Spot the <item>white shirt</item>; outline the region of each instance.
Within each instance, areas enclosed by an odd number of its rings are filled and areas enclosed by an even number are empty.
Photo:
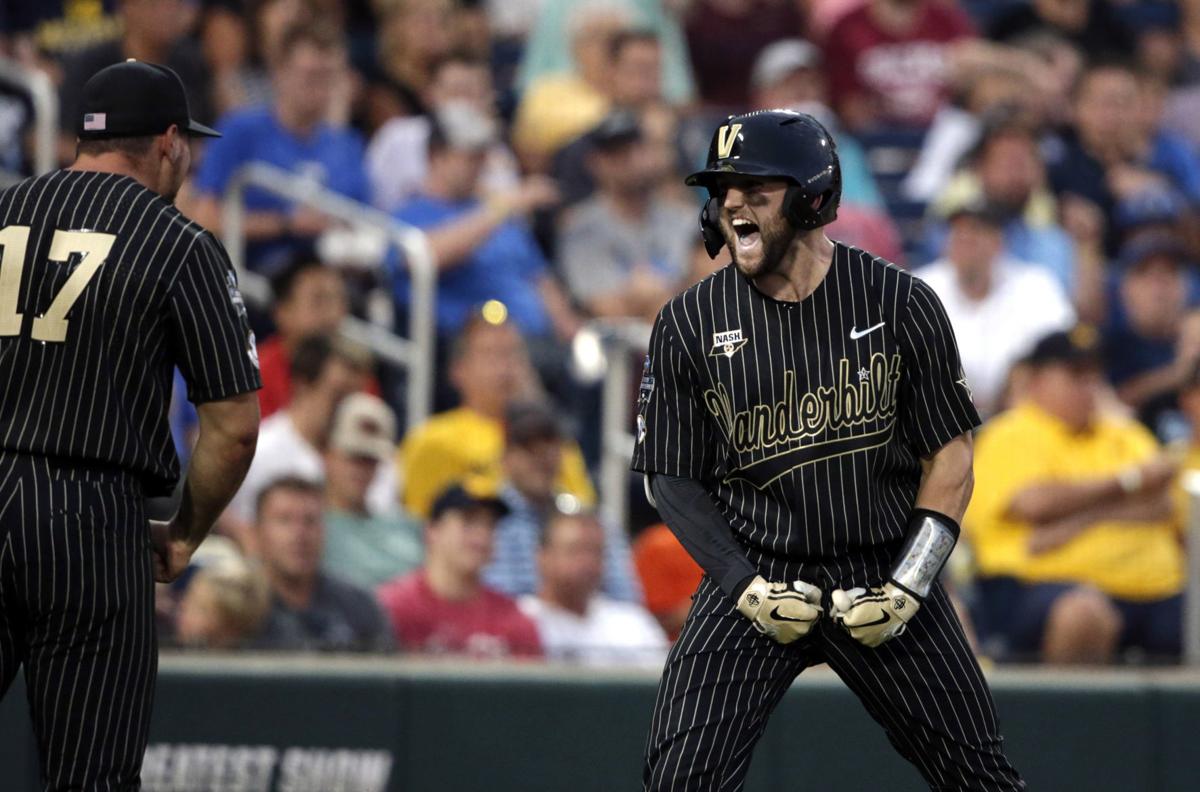
[[[230,511],[239,519],[249,522],[254,520],[258,494],[270,483],[285,476],[294,476],[320,484],[324,476],[322,455],[297,430],[287,410],[282,410],[265,419],[261,424],[255,456],[242,485],[229,506]],[[367,505],[372,513],[381,514],[396,511],[398,501],[394,463],[390,459],[381,464],[367,494]]]
[[[589,602],[586,615],[582,616],[550,604],[532,595],[525,595],[518,600],[519,609],[535,622],[547,659],[591,666],[616,666],[660,668],[664,665],[668,646],[666,637],[658,623],[645,609],[635,604],[617,601],[598,595]]]
[[[953,326],[964,370],[977,407],[985,415],[995,411],[1011,366],[1028,353],[1039,339],[1051,332],[1072,328],[1076,318],[1074,308],[1058,281],[1044,269],[1008,258],[997,261],[990,292],[980,301],[973,300],[961,291],[953,266],[944,258],[916,271],[942,301]]]

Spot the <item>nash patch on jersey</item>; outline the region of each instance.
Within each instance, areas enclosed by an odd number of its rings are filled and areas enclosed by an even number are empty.
[[[743,337],[741,328],[720,332],[713,333],[713,345],[708,355],[712,356],[723,355],[730,358],[749,341]]]

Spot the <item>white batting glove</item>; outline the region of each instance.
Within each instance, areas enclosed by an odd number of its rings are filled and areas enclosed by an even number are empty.
[[[739,598],[737,608],[740,613],[750,620],[758,631],[781,644],[789,644],[806,635],[819,620],[823,613],[820,603],[821,593],[819,588],[803,581],[795,581],[791,583],[768,582],[760,575],[755,577]]]
[[[836,590],[831,594],[833,620],[853,638],[868,647],[874,648],[904,632],[908,623],[920,608],[919,600],[898,587],[891,581],[880,587],[869,589],[855,588],[848,591]]]

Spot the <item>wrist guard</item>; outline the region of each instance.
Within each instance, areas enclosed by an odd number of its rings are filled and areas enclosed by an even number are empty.
[[[906,542],[891,572],[891,581],[909,594],[921,600],[926,598],[955,546],[960,530],[956,522],[944,515],[927,509],[915,509],[910,517]]]

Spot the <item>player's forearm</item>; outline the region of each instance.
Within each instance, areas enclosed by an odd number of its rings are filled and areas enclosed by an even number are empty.
[[[973,443],[970,433],[965,433],[946,444],[927,460],[922,461],[923,474],[915,504],[915,508],[922,508],[943,514],[960,523],[971,495],[974,482],[972,466],[973,456]]]
[[[224,401],[199,405],[200,428],[184,487],[173,538],[183,540],[193,547],[200,545],[241,484],[252,461],[257,441],[259,409],[256,392],[250,392]]]
[[[700,567],[727,595],[736,600],[748,581],[758,574],[733,535],[728,523],[717,508],[706,488],[699,481],[674,476],[652,475],[650,481],[656,507],[669,528]]]

